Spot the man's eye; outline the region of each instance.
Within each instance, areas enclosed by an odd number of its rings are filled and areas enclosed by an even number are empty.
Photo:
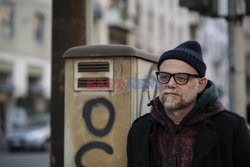
[[[188,77],[185,75],[179,75],[175,77],[179,78],[177,79],[183,80],[187,80]]]

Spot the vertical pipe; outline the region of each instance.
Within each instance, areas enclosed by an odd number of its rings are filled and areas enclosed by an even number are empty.
[[[229,73],[230,71],[229,78],[230,76],[229,83],[230,108],[232,112],[236,112],[241,115],[245,117],[246,105],[246,96],[245,75],[245,61],[244,42],[243,31],[242,22],[242,18],[235,17],[237,16],[236,9],[236,0],[229,0],[228,5],[228,33],[229,41],[228,45],[229,63]]]

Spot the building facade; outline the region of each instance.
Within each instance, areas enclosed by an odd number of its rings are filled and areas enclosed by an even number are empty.
[[[0,80],[0,121],[1,125],[0,132],[0,136],[5,135],[9,127],[7,123],[12,112],[21,107],[27,112],[42,112],[47,110],[46,105],[50,96],[50,77],[51,69],[50,65],[51,51],[51,0],[0,0]]]
[[[199,23],[199,15],[188,11],[188,10],[179,6],[178,1],[170,0],[158,0],[154,1],[146,0],[95,0],[93,5],[94,11],[94,30],[93,35],[94,37],[93,44],[108,43],[113,43],[128,44],[155,54],[159,54],[168,49],[170,49],[182,42],[189,39],[195,39],[195,30]]]

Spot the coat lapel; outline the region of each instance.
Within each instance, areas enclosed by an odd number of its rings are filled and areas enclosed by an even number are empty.
[[[137,167],[150,167],[152,166],[153,154],[154,156],[153,152],[154,150],[152,149],[155,149],[152,144],[154,137],[153,139],[153,134],[152,129],[154,125],[151,119],[147,120],[151,123],[147,124],[150,126],[146,129],[149,129],[148,133],[145,133],[144,140],[141,141],[142,143],[141,149],[139,154],[138,155],[137,160],[138,160],[135,165]]]
[[[192,167],[198,167],[200,166],[203,159],[210,151],[211,150],[218,139],[218,135],[214,129],[215,129],[211,123],[210,121],[205,121],[201,126],[197,135],[195,139],[194,152],[193,158]]]

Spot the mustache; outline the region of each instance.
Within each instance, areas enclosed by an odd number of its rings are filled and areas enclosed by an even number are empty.
[[[172,94],[176,95],[181,96],[181,92],[180,94],[178,91],[167,89],[166,89],[162,91],[162,94]]]

